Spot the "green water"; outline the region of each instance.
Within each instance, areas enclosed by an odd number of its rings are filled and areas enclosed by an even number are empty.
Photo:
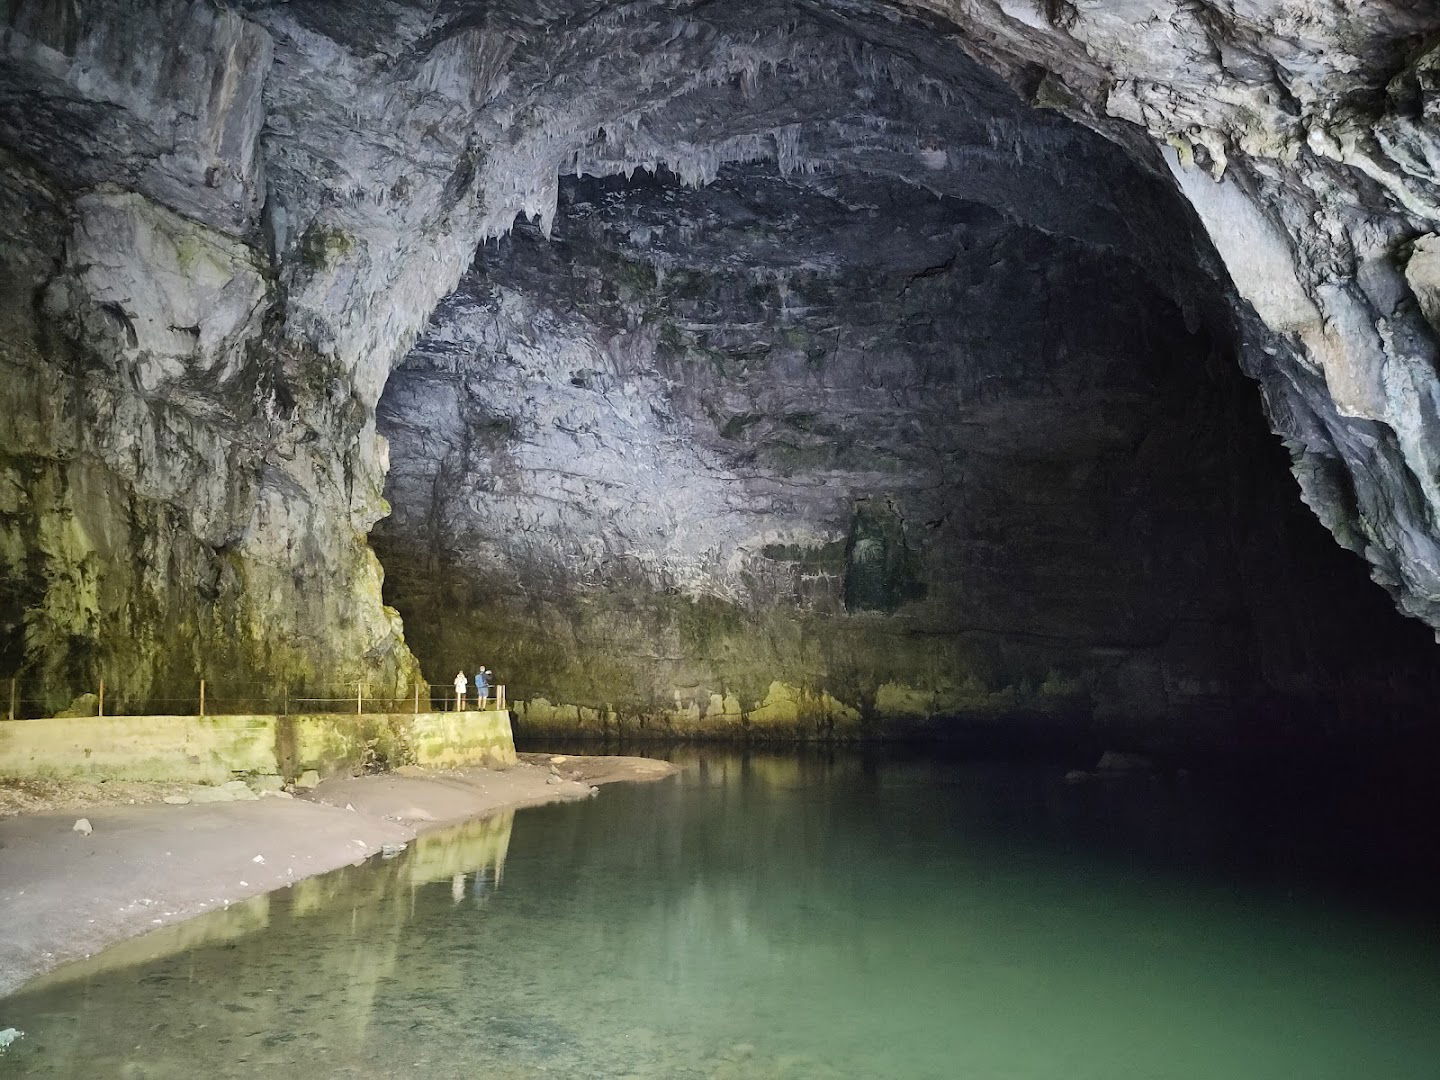
[[[1268,817],[1241,793],[1169,778],[1070,786],[1057,766],[911,761],[851,755],[797,757],[711,753],[688,755],[684,774],[654,785],[609,787],[591,802],[532,809],[428,837],[404,856],[339,872],[122,947],[0,1004],[0,1024],[27,1032],[0,1060],[2,1075],[147,1078],[282,1075],[314,1077],[976,1078],[980,1080],[1396,1080],[1440,1077],[1440,952],[1427,903],[1397,908],[1324,873],[1323,839],[1290,827],[1315,817],[1290,805]]]

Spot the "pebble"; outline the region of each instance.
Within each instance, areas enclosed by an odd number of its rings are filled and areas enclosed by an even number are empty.
[[[172,805],[186,805],[191,803],[190,797],[183,795],[169,795],[164,797],[163,802]]]
[[[265,859],[262,854],[258,854],[252,858],[252,862],[256,864],[262,865],[265,863]]]
[[[91,835],[93,831],[93,827],[88,819],[83,817],[76,820],[71,830],[85,836]]]

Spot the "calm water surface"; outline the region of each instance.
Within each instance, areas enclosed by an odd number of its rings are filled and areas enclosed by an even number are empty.
[[[979,1080],[1432,1080],[1440,1075],[1440,957],[1428,898],[1400,906],[1357,885],[1354,836],[1330,875],[1304,824],[1327,812],[1167,777],[1070,786],[1057,766],[711,752],[687,754],[684,774],[654,785],[609,787],[593,802],[526,810],[425,837],[404,856],[342,871],[119,947],[0,1004],[0,1024],[27,1032],[0,1060],[0,1075],[141,1078],[254,1076],[279,1071],[305,1077],[975,1078]]]

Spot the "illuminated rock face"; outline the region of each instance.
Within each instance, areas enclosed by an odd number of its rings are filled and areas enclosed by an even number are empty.
[[[1342,609],[1358,601],[1384,624],[1384,597],[1301,509],[1279,445],[1267,434],[1223,320],[1187,319],[1133,258],[1010,221],[989,207],[856,176],[785,178],[769,165],[727,166],[713,184],[691,191],[671,176],[564,183],[551,239],[527,227],[483,251],[389,383],[378,417],[391,449],[390,514],[374,535],[411,646],[439,671],[490,663],[524,702],[522,731],[853,734],[951,730],[955,716],[1034,724],[1165,722],[1213,733],[1288,696],[1312,709],[1387,669],[1355,652]],[[1164,189],[1131,177],[1136,211],[1159,219]],[[1216,311],[1214,287],[1197,276],[1187,297],[1196,312]],[[1340,573],[1330,600],[1316,604],[1322,574]],[[1185,242],[1182,217],[1169,242]]]
[[[367,544],[390,463],[374,423],[382,392],[396,451],[382,548],[412,644],[435,665],[505,642],[530,694],[566,704],[734,717],[810,694],[844,724],[981,709],[1214,715],[1231,701],[1313,687],[1316,667],[1359,687],[1405,632],[1392,628],[1330,654],[1323,606],[1363,605],[1336,592],[1247,406],[1253,376],[1312,511],[1412,616],[1440,626],[1435,336],[1440,294],[1434,35],[1440,16],[1396,2],[1094,5],[944,0],[919,15],[885,3],[523,3],[57,4],[11,4],[0,67],[1,320],[5,438],[0,446],[0,655],[57,704],[105,675],[119,695],[160,697],[195,679],[409,682],[416,672]],[[605,673],[590,658],[604,640],[636,659]],[[664,167],[659,180],[562,182]],[[445,623],[430,601],[484,614]]]

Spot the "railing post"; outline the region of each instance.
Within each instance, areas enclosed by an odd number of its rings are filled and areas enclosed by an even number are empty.
[[[206,691],[206,681],[202,678],[199,682],[199,699],[198,714],[202,719],[205,715]]]
[[[497,710],[503,711],[506,707],[506,688],[504,684],[497,685]]]
[[[414,712],[417,716],[420,710],[419,707],[420,687],[417,682],[414,689]]]
[[[97,717],[104,717],[104,707],[105,683],[102,677],[99,681],[97,704]]]
[[[17,705],[17,679],[12,677],[10,681],[10,691],[9,698],[8,719],[13,721],[16,717]]]
[[[363,681],[357,680],[356,714],[361,715],[363,711]]]
[[[282,684],[282,694],[281,715],[288,715],[288,682]]]

